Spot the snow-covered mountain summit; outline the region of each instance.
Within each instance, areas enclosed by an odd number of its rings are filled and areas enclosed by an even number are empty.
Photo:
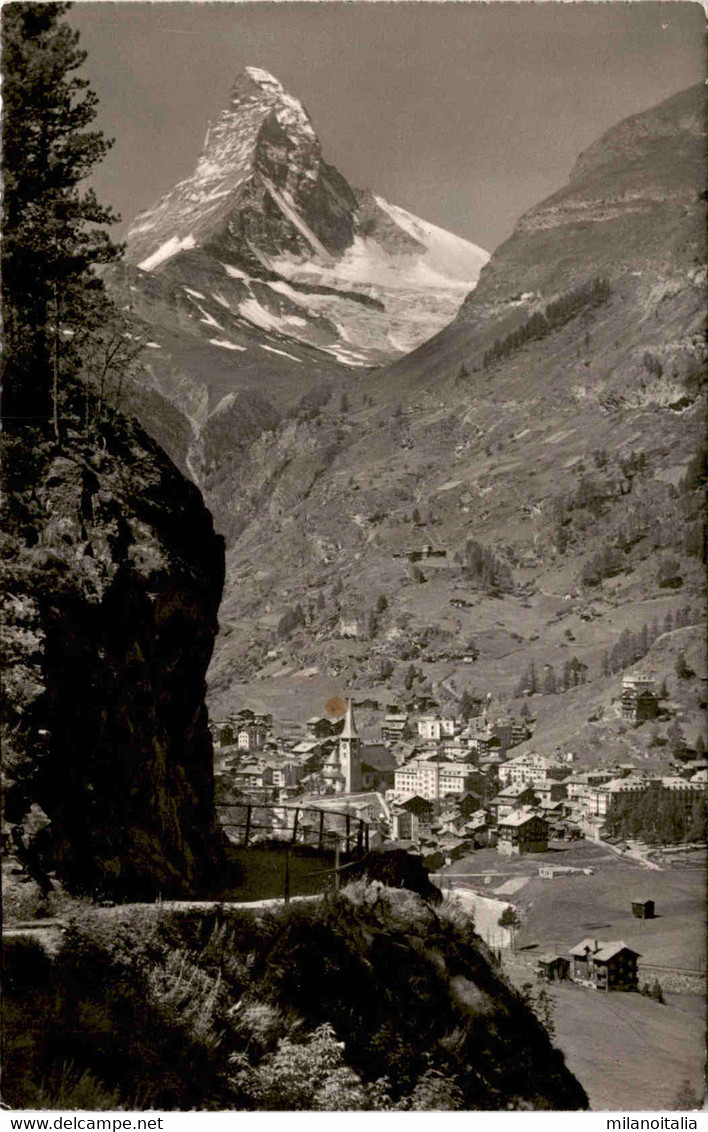
[[[189,264],[193,262],[209,317],[233,324],[222,328],[236,334],[244,322],[321,349],[346,365],[372,365],[401,355],[436,333],[453,318],[466,294],[474,287],[489,254],[469,242],[416,217],[371,192],[353,189],[335,168],[323,161],[320,144],[307,111],[270,73],[249,66],[235,80],[228,105],[209,127],[194,172],[136,218],[128,234],[128,260],[147,273],[167,273],[171,281],[189,282]]]

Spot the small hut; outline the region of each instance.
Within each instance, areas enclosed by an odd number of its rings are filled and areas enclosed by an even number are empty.
[[[537,977],[548,982],[559,981],[563,981],[568,979],[570,963],[568,958],[557,954],[545,954],[538,957],[537,961],[536,972]]]
[[[633,917],[644,920],[654,918],[655,914],[655,902],[651,899],[642,898],[631,901]]]

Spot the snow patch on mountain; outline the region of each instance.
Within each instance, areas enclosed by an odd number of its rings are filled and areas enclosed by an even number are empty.
[[[234,351],[246,352],[246,347],[234,343],[223,339],[209,339],[209,343],[215,346],[220,347]]]
[[[286,352],[260,343],[260,348],[265,351],[283,356],[300,363],[304,360]]]
[[[138,264],[139,268],[145,271],[150,271],[161,263],[165,262],[181,251],[191,249],[195,247],[195,237],[191,234],[183,238],[176,236],[172,237],[166,241],[154,252],[144,260]]]
[[[424,258],[425,264],[432,271],[449,280],[457,280],[471,286],[476,284],[482,269],[491,257],[485,250],[450,232],[417,217],[397,206],[391,204],[383,198],[375,195],[374,198],[378,206],[402,229],[427,248]]]
[[[223,327],[206,311],[198,303],[197,306],[203,317],[199,321],[203,322],[209,326],[213,326],[219,330],[223,330]]]

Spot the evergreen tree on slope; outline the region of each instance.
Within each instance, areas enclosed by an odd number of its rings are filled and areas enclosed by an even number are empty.
[[[3,410],[4,425],[17,428],[27,423],[42,424],[52,420],[57,439],[67,379],[79,369],[79,344],[87,327],[105,318],[107,307],[101,283],[93,272],[94,265],[109,263],[121,253],[101,226],[115,222],[119,218],[99,203],[93,190],[79,187],[112,144],[100,131],[88,129],[97,114],[97,99],[86,80],[75,75],[87,56],[78,46],[79,34],[61,21],[69,4],[15,3],[6,5],[2,13],[4,211],[2,261],[2,298],[4,315]]]

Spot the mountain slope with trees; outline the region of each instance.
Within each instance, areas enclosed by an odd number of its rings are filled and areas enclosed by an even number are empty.
[[[511,238],[496,251],[452,325],[396,364],[367,374],[349,394],[347,410],[331,401],[297,429],[277,428],[237,460],[224,479],[207,481],[206,492],[222,524],[230,511],[237,520],[238,537],[229,548],[223,624],[210,679],[212,707],[225,712],[233,696],[276,650],[273,668],[318,666],[329,682],[322,698],[348,684],[397,692],[399,680],[379,686],[375,671],[393,664],[402,677],[411,660],[462,655],[471,636],[480,651],[474,670],[430,665],[424,675],[434,682],[447,677],[510,696],[533,660],[541,683],[545,665],[553,665],[559,681],[567,660],[591,682],[602,675],[604,654],[616,656],[619,636],[690,606],[693,619],[702,619],[701,553],[705,482],[704,405],[705,362],[704,90],[696,87],[614,129],[579,162],[568,186],[523,216]],[[464,561],[471,538],[508,573],[500,594],[473,582]],[[305,612],[305,627],[284,643],[272,632],[280,614],[299,604]],[[339,618],[358,620],[362,644],[338,643]],[[374,636],[368,633],[372,598],[382,592],[390,602]],[[447,643],[431,650],[420,645],[432,628]],[[446,554],[444,558],[419,557],[428,545]],[[310,448],[307,475],[300,461]]]

